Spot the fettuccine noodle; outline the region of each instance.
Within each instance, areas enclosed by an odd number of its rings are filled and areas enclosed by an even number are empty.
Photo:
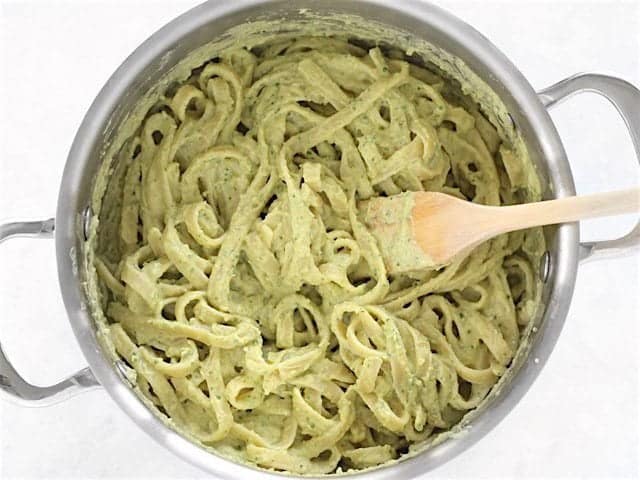
[[[227,456],[268,468],[306,475],[372,467],[400,457],[409,448],[452,426],[480,403],[508,367],[539,302],[536,270],[545,242],[539,229],[502,236],[478,247],[467,257],[442,269],[391,276],[386,271],[378,245],[358,216],[358,202],[372,197],[421,190],[439,191],[488,205],[521,203],[528,188],[522,169],[524,162],[471,102],[438,75],[399,59],[386,58],[377,47],[368,51],[338,39],[303,38],[271,43],[254,50],[235,49],[195,70],[189,80],[170,89],[123,148],[119,157],[125,173],[109,187],[116,206],[101,216],[99,255],[94,262],[102,285],[108,335],[117,352],[134,372],[138,389],[175,427]]]

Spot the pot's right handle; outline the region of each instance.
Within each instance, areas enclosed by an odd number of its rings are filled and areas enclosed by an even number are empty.
[[[77,394],[100,386],[90,369],[86,367],[75,374],[54,385],[42,387],[30,384],[16,371],[4,352],[0,342],[0,392],[4,393],[8,398],[25,406],[42,406],[54,404]],[[45,221],[17,222],[0,224],[0,243],[10,238],[20,236],[39,238],[52,238],[54,230],[54,218]]]
[[[638,161],[640,162],[640,90],[625,80],[605,75],[592,73],[583,73],[567,78],[537,93],[545,107],[550,108],[572,96],[577,93],[586,92],[594,92],[604,97],[612,103],[624,120],[632,140]],[[603,241],[583,242],[580,246],[580,260],[584,261],[611,257],[637,250],[640,246],[640,220],[630,232],[621,238]]]

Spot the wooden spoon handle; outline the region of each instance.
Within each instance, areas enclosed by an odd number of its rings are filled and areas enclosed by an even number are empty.
[[[500,212],[499,230],[496,234],[537,226],[577,221],[583,219],[640,212],[640,188],[632,188],[632,189],[581,196],[570,197],[547,201],[504,207],[495,207],[496,213]]]

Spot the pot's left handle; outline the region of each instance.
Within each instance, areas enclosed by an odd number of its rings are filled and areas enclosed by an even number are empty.
[[[0,343],[0,391],[9,399],[27,406],[43,406],[57,403],[77,394],[100,386],[90,369],[87,367],[57,384],[49,386],[35,386],[26,381],[15,369],[8,359]],[[55,224],[54,218],[42,221],[20,222],[5,223],[0,225],[0,243],[12,237],[52,238]]]

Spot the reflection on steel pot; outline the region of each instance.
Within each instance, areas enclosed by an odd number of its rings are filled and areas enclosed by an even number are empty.
[[[54,231],[54,220],[0,225],[0,242],[14,236],[55,237],[60,285],[70,322],[90,367],[51,387],[37,387],[25,382],[11,365],[0,347],[0,390],[26,404],[50,404],[91,388],[104,387],[124,411],[153,438],[188,461],[222,478],[237,478],[243,474],[256,479],[279,478],[278,474],[241,466],[214,454],[178,434],[150,412],[133,391],[118,364],[104,350],[96,334],[84,289],[83,248],[91,218],[91,197],[96,175],[103,161],[103,153],[114,140],[118,128],[144,95],[188,55],[217,39],[225,37],[233,27],[257,20],[270,32],[303,30],[312,22],[329,32],[348,33],[359,40],[380,40],[355,26],[367,24],[393,31],[396,38],[412,38],[432,47],[430,54],[443,57],[453,70],[470,71],[489,92],[495,92],[508,115],[509,120],[522,137],[545,187],[545,199],[575,195],[572,176],[563,147],[546,109],[576,93],[593,90],[611,101],[625,120],[640,159],[640,91],[623,80],[596,74],[581,74],[562,81],[536,94],[524,77],[487,39],[466,24],[434,6],[409,0],[390,3],[383,0],[239,0],[231,3],[212,0],[176,19],[151,37],[132,54],[113,75],[95,100],[78,131],[67,161],[61,185]],[[569,307],[579,259],[597,258],[629,250],[640,245],[640,225],[622,239],[580,244],[576,223],[546,229],[548,250],[541,270],[544,284],[543,303],[545,307],[537,319],[528,341],[523,343],[508,373],[480,407],[467,415],[457,429],[457,433],[419,454],[382,468],[359,474],[373,480],[393,475],[404,478],[413,478],[444,463],[472,445],[492,429],[514,406],[530,387],[555,345]]]

